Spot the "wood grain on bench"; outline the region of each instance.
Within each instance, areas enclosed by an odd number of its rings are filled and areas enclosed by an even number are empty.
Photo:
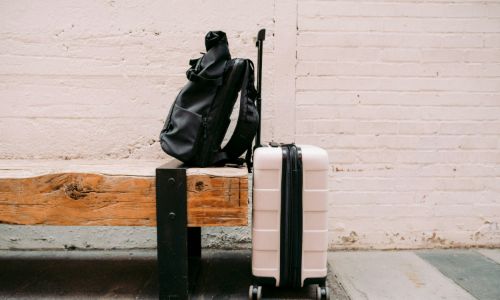
[[[156,226],[155,182],[154,171],[165,161],[132,161],[128,160],[108,161],[16,161],[2,160],[0,164],[0,223],[9,224],[29,225],[116,226]],[[247,226],[248,196],[248,182],[246,169],[222,168],[187,169],[188,226]]]

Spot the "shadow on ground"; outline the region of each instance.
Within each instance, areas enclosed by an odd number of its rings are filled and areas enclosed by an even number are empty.
[[[156,251],[69,251],[65,252],[7,251],[0,252],[0,299],[13,298],[51,299],[56,298],[84,299],[95,298],[147,299],[157,299],[158,291],[156,259]],[[201,260],[197,261],[197,266],[190,269],[190,274],[197,274],[196,279],[190,282],[191,292],[191,299],[247,299],[248,288],[251,283],[250,251],[226,251],[204,250]],[[263,299],[315,299],[315,287],[311,287],[293,291],[270,288],[264,288]],[[329,283],[332,290],[332,299],[349,299],[333,278],[329,278]]]
[[[17,257],[0,258],[0,298],[31,298],[35,299],[46,298],[134,298],[155,298],[157,289],[156,276],[157,272],[154,258],[141,257],[137,258],[124,256],[99,258],[97,253],[88,253],[82,254],[74,252],[68,253],[64,256],[59,254],[52,257],[48,254],[38,257],[35,252],[21,254]]]

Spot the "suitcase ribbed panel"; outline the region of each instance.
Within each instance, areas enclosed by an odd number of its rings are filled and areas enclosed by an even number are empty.
[[[280,220],[282,151],[280,147],[263,147],[256,149],[254,156],[253,197],[253,211],[252,272],[255,277],[274,277],[277,285],[280,280],[279,276],[280,256]],[[328,219],[328,157],[326,151],[318,147],[305,145],[298,145],[302,152],[303,176],[303,218],[302,263],[301,280],[303,285],[305,278],[322,278],[327,276]]]
[[[275,148],[267,147],[255,149],[254,158],[253,189],[252,240],[252,275],[259,277],[271,277],[276,279],[276,284],[279,284],[280,274],[280,224],[281,202],[281,178],[282,156],[281,148]]]
[[[328,224],[328,171],[329,165],[327,151],[317,147],[304,145],[300,146],[302,150],[303,172],[303,232],[302,265],[302,285],[306,278],[321,278],[327,275]]]

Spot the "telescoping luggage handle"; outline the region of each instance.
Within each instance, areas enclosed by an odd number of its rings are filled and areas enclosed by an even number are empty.
[[[256,104],[259,117],[259,121],[257,130],[255,146],[254,149],[261,146],[261,122],[262,118],[261,109],[261,104],[262,74],[262,69],[263,49],[263,45],[265,38],[265,29],[260,29],[257,36],[256,46],[258,49],[257,75],[257,91]]]

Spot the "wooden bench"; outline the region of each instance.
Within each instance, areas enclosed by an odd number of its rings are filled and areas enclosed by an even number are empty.
[[[161,166],[161,161],[133,161],[129,160],[107,161],[28,161],[2,160],[0,164],[0,223],[20,225],[97,226],[157,226],[157,236],[160,298],[177,297],[183,299],[188,299],[188,256],[201,256],[201,226],[246,226],[248,222],[248,183],[247,170],[243,168],[187,168],[175,160]]]

